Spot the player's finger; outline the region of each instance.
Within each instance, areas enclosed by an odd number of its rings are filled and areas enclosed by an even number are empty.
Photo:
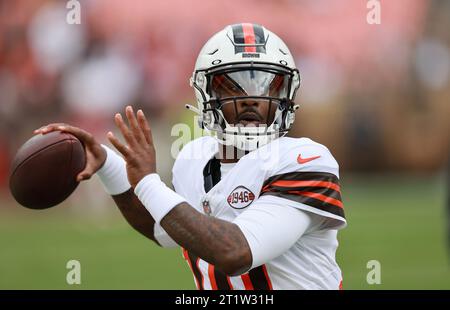
[[[141,129],[144,134],[145,140],[146,138],[147,143],[153,146],[153,139],[151,129],[147,120],[142,110],[138,110],[137,115],[139,125]]]
[[[63,125],[67,125],[63,123],[52,123],[47,125],[46,125],[39,128],[33,131],[35,132],[32,133],[37,134],[45,134],[53,131],[57,131],[58,130],[57,127]]]
[[[48,126],[49,125],[44,125],[46,126],[42,126],[39,128],[34,130],[33,133],[36,134],[41,134],[44,128]]]
[[[108,132],[107,135],[108,140],[112,143],[115,148],[126,158],[129,157],[130,152],[128,148],[117,139],[112,132]]]
[[[117,127],[118,127],[126,141],[131,147],[135,145],[136,141],[133,135],[128,127],[125,123],[120,113],[117,113],[114,119]]]
[[[91,143],[95,141],[92,135],[83,129],[68,125],[62,124],[64,125],[61,125],[57,126],[57,130],[59,130],[63,132],[69,133],[73,135],[78,138],[78,139],[84,143]]]
[[[128,120],[129,125],[134,136],[134,137],[138,143],[140,143],[144,141],[144,137],[142,132],[139,126],[137,121],[132,107],[131,106],[127,106],[125,110],[126,115]]]

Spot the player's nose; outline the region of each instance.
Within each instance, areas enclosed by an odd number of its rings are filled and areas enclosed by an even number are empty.
[[[258,108],[260,105],[260,103],[255,99],[248,98],[240,101],[240,107],[243,108],[251,107]]]

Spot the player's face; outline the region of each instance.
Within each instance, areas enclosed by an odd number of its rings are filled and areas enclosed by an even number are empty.
[[[263,97],[282,98],[286,92],[286,78],[282,75],[278,75],[265,72],[260,72],[252,70],[240,72],[235,72],[215,76],[212,80],[211,86],[214,97],[220,98],[221,105],[221,109],[227,122],[232,125],[237,126],[254,126],[269,125],[273,123],[278,102],[268,99],[260,98]]]

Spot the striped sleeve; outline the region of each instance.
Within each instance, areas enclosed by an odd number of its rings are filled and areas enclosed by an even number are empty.
[[[266,180],[261,191],[261,195],[271,195],[291,200],[325,212],[332,214],[345,220],[344,210],[341,195],[341,191],[338,178],[333,174],[325,172],[293,172],[284,174],[276,175]]]

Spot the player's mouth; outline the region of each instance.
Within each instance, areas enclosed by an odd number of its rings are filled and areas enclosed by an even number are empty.
[[[258,114],[254,112],[243,112],[245,113],[240,114],[237,120],[237,126],[251,127],[252,126],[256,127],[262,124],[264,122],[263,121],[262,117]]]

